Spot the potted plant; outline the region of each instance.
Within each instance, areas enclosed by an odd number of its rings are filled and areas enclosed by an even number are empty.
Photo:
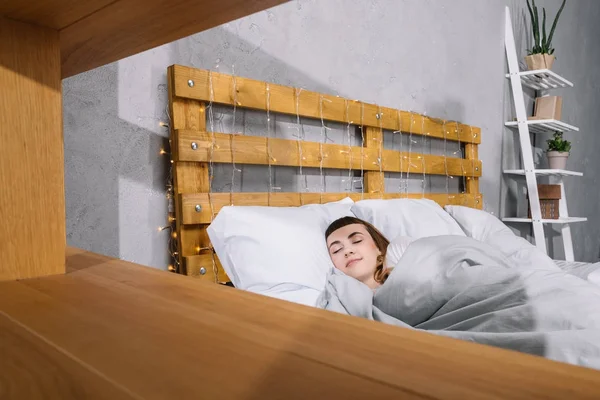
[[[553,63],[555,58],[553,54],[555,49],[551,46],[553,37],[559,17],[565,6],[567,0],[563,0],[562,4],[553,22],[549,35],[546,34],[546,11],[543,7],[542,33],[540,36],[540,27],[538,10],[534,0],[531,2],[527,0],[527,5],[531,19],[534,43],[532,48],[528,51],[529,55],[525,59],[528,66],[529,70],[546,69],[551,69]]]
[[[565,169],[567,160],[571,146],[571,142],[563,139],[563,133],[558,131],[553,134],[553,139],[547,140],[548,147],[547,154],[549,166],[550,169]]]

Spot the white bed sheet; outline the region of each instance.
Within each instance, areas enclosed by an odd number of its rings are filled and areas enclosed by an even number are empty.
[[[554,260],[557,266],[567,273],[571,274],[600,286],[600,263],[572,262],[560,260]]]

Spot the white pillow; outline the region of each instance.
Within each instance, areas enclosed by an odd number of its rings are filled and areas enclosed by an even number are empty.
[[[507,258],[511,259],[521,265],[544,269],[559,270],[550,257],[529,242],[523,238],[517,236],[502,222],[494,216],[484,211],[472,208],[461,206],[451,206],[449,205],[444,208],[457,222],[468,236],[488,244],[499,249]]]
[[[327,273],[333,268],[327,249],[324,233],[331,222],[344,216],[352,216],[350,209],[354,203],[349,197],[338,202],[321,205],[316,204],[299,207],[268,207],[230,206],[222,208],[208,229],[209,237],[225,271],[237,288],[303,304],[314,306],[318,297],[326,282]]]
[[[357,217],[374,225],[390,240],[400,236],[405,236],[416,238],[444,235],[465,235],[460,227],[436,202],[426,199],[399,199],[381,200],[364,200],[355,203],[351,210]]]
[[[412,242],[416,240],[416,239],[405,236],[398,236],[390,242],[387,248],[386,253],[385,260],[384,264],[386,268],[393,268],[397,265],[401,258],[404,253]]]

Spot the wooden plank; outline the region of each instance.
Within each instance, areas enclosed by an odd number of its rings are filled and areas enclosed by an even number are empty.
[[[114,0],[46,0],[42,1],[36,0],[3,0],[0,4],[0,14],[12,19],[58,30],[64,28],[73,23],[114,2]]]
[[[375,153],[375,161],[369,164],[376,170],[364,171],[364,178],[365,192],[373,194],[382,194],[385,192],[385,188],[383,164],[383,132],[380,128],[366,127],[364,128],[365,142],[365,147],[373,153]],[[410,167],[409,163],[407,163],[407,171]],[[423,154],[421,157],[425,157]]]
[[[210,282],[214,282],[217,283],[230,281],[221,264],[215,253],[211,250],[206,253],[188,257],[185,258],[186,268],[187,275]]]
[[[233,204],[239,206],[259,206],[294,207],[306,204],[317,204],[340,200],[346,197],[350,197],[354,200],[381,198],[387,199],[400,198],[423,198],[423,193],[412,193],[408,194],[400,193],[364,193],[311,193],[284,192],[264,193],[216,193],[186,194],[182,195],[182,224],[210,224],[212,220],[223,207]],[[448,204],[475,207],[481,200],[481,195],[434,193],[425,193],[424,198],[434,200],[443,207]],[[198,212],[196,205],[200,207]]]
[[[64,258],[66,242],[63,139],[62,128],[62,100],[58,33],[52,30],[9,20],[0,17],[0,213],[2,220],[0,227],[0,281],[35,277],[52,274],[65,273]]]
[[[396,131],[400,130],[414,134],[468,143],[480,143],[480,128],[436,119],[421,115],[334,96],[240,77],[234,78],[230,75],[176,65],[173,68],[175,74],[174,91],[175,96],[205,101],[211,101],[211,81],[213,92],[213,101],[222,104],[233,105],[233,92],[235,84],[237,107],[266,110],[266,87],[269,86],[270,98],[270,111],[319,119],[362,125]],[[195,84],[189,85],[190,79]]]
[[[397,327],[278,300],[116,260],[65,275],[23,282],[0,283],[0,309],[19,323],[141,399],[184,398],[232,399],[236,398],[287,399],[323,398],[482,399],[597,399],[600,395],[600,372],[549,361],[541,358]],[[61,398],[58,388],[50,386],[45,389],[46,398]],[[30,385],[8,372],[4,380]],[[30,367],[48,373],[43,364]]]
[[[132,395],[79,362],[41,339],[27,328],[15,322],[0,310],[0,370],[3,378],[0,393],[3,399],[26,399],[30,400],[54,398],[67,400],[92,399],[136,399]]]
[[[170,124],[172,161],[174,160],[172,173],[175,197],[175,231],[177,235],[178,251],[177,259],[180,267],[178,272],[186,274],[185,256],[198,255],[198,248],[205,247],[201,242],[201,237],[205,236],[204,227],[191,225],[184,227],[181,222],[182,209],[181,198],[178,194],[191,193],[206,193],[210,191],[209,167],[207,163],[187,162],[181,162],[179,152],[179,133],[182,129],[188,132],[206,131],[206,111],[205,104],[196,100],[176,98],[173,91],[174,85],[174,75],[173,68],[169,67],[167,74],[168,78],[169,102],[171,119]]]
[[[481,166],[475,166],[474,164],[478,158],[478,145],[472,144],[465,144],[465,158],[472,163],[471,169],[477,172],[481,172]],[[472,195],[476,195],[480,194],[479,183],[479,176],[472,175],[467,177],[466,186],[466,192]],[[476,205],[476,208],[481,209],[483,208],[483,201],[479,201]]]
[[[335,144],[321,144],[317,142],[311,142],[274,138],[268,139],[272,157],[269,161],[267,153],[267,137],[217,133],[211,134],[206,132],[192,131],[178,131],[174,145],[177,149],[177,159],[184,162],[194,161],[208,163],[211,159],[211,148],[214,135],[214,147],[212,151],[212,162],[217,163],[232,163],[232,142],[235,150],[234,155],[236,164],[300,166],[300,152],[297,146],[301,146],[302,166],[318,168],[321,164],[320,156],[323,156],[323,168],[343,169],[347,170],[350,166],[356,170],[379,171],[378,158],[380,154],[379,149]],[[417,153],[401,152],[383,149],[383,161],[382,170],[386,172],[398,172],[423,173],[423,167],[427,174],[463,176],[481,176],[481,160],[471,161],[459,158]],[[191,146],[195,143],[196,150]],[[361,164],[361,156],[364,160]]]
[[[68,26],[61,30],[60,34],[62,61],[62,76],[65,78],[176,40],[277,5],[286,0],[199,0],[116,0],[106,6]]]

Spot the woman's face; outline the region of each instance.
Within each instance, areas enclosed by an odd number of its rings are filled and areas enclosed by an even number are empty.
[[[366,282],[372,278],[377,264],[377,258],[381,253],[365,226],[361,224],[349,224],[333,232],[327,239],[327,244],[330,256],[335,267],[350,276],[362,282]]]

